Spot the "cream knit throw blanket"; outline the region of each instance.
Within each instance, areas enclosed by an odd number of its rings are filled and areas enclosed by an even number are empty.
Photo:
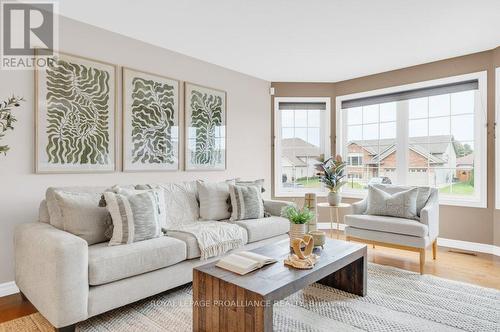
[[[196,238],[201,252],[201,260],[205,260],[211,257],[218,256],[228,251],[243,246],[245,239],[245,230],[238,225],[225,222],[213,221],[200,221],[186,224],[176,225],[174,230],[191,234]]]

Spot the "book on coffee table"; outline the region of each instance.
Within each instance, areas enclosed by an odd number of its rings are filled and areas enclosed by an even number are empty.
[[[243,275],[258,269],[266,265],[271,264],[277,262],[277,260],[273,258],[265,256],[253,252],[243,251],[241,252],[233,253],[219,260],[216,265],[217,267],[225,269],[238,274]]]

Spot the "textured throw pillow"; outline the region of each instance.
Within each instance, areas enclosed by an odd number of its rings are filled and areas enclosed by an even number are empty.
[[[388,193],[376,187],[368,186],[368,192],[367,207],[366,214],[371,215],[391,216],[409,219],[416,219],[417,216],[416,211],[416,203],[418,188],[413,188],[403,191],[397,192],[393,194]]]
[[[105,233],[106,225],[105,220],[108,214],[106,208],[98,207],[98,203],[100,199],[100,193],[94,193],[72,192],[59,191],[55,191],[54,195],[61,213],[61,217],[64,230],[70,233],[80,237],[87,241],[89,245],[106,241]]]
[[[243,181],[238,178],[235,180],[235,184],[237,185],[244,186],[258,186],[261,188],[261,192],[264,193],[265,191],[264,186],[263,188],[264,183],[264,179],[259,179],[252,181]]]
[[[432,187],[423,186],[417,187],[418,191],[416,201],[416,213],[417,217],[420,217],[420,212],[425,206],[431,194]],[[408,190],[408,187],[393,185],[375,184],[374,187],[382,190],[388,193],[393,194],[399,192]]]
[[[228,210],[229,188],[229,183],[234,184],[234,181],[219,182],[215,183],[209,182],[198,181],[197,186],[200,208],[200,219],[205,220],[224,220],[230,218],[231,214]]]
[[[104,197],[106,201],[106,207],[111,215],[113,226],[113,233],[109,245],[116,245],[132,243],[157,237],[161,235],[161,229],[160,222],[163,200],[160,198],[161,190],[148,190],[140,193],[129,195],[118,194],[113,192],[105,192]]]
[[[264,207],[261,192],[261,188],[258,186],[243,186],[230,184],[229,187],[232,208],[231,221],[249,219],[264,218]]]
[[[166,229],[174,229],[178,225],[190,223],[199,220],[199,208],[197,196],[197,188],[196,181],[191,181],[187,182],[153,184],[139,185],[135,186],[136,189],[147,189],[156,188],[163,189],[166,214]]]

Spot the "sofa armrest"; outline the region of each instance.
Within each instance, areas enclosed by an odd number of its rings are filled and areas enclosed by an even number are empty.
[[[367,206],[367,199],[365,198],[357,202],[352,203],[352,214],[363,214],[366,212]]]
[[[420,213],[420,222],[427,225],[429,232],[429,236],[432,242],[438,236],[439,232],[439,195],[437,189],[433,189],[431,194],[425,206]]]
[[[88,275],[88,246],[86,241],[81,238],[56,228],[46,223],[37,222],[17,226],[14,235],[15,259],[15,281],[18,287],[49,322],[57,328],[67,326],[88,319],[88,296],[89,292]]]
[[[288,201],[268,200],[264,200],[264,210],[274,216],[281,216],[281,211],[283,207],[290,206],[295,206],[296,204],[292,202]]]

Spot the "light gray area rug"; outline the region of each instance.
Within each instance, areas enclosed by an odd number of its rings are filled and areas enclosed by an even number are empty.
[[[318,284],[314,284],[274,305],[274,331],[437,331],[441,332],[462,330],[469,331],[500,331],[500,291],[448,280],[429,275],[423,275],[377,264],[368,264],[368,294],[364,297],[360,297]],[[94,317],[78,325],[79,331],[92,332],[119,331],[191,331],[192,310],[191,305],[191,287],[187,286],[173,292],[161,294],[152,298]]]

